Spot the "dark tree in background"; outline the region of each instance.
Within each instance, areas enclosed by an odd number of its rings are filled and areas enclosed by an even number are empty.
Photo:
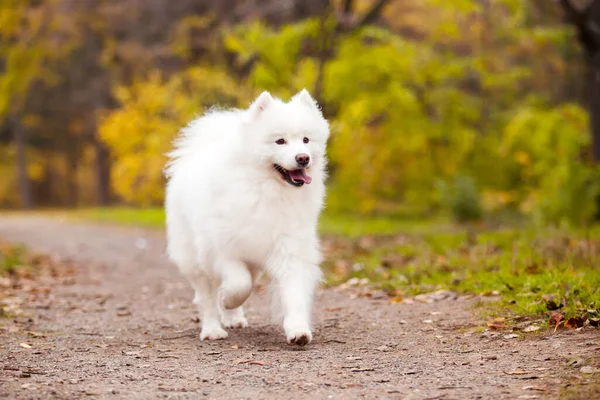
[[[588,69],[588,104],[590,115],[591,132],[593,144],[593,152],[596,163],[600,163],[600,0],[559,0],[565,12],[567,20],[576,27],[578,34],[578,39],[585,52],[586,62]]]

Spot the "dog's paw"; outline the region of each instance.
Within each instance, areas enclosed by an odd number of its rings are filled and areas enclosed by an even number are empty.
[[[225,328],[244,328],[248,327],[248,322],[246,318],[242,316],[235,316],[231,317],[225,317],[222,319],[222,323]]]
[[[286,338],[288,344],[295,344],[300,346],[304,346],[308,344],[312,341],[312,335],[311,331],[307,328],[298,328],[294,329],[286,329]]]
[[[200,339],[201,341],[208,340],[220,340],[225,339],[228,337],[228,333],[220,327],[216,326],[212,326],[214,327],[209,327],[203,328],[200,335]]]

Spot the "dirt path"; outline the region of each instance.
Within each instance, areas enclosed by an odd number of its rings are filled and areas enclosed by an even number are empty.
[[[74,260],[78,270],[74,284],[53,286],[44,307],[30,309],[31,320],[21,317],[18,321],[19,331],[5,327],[0,332],[0,398],[207,398],[216,399],[309,398],[314,399],[345,398],[438,399],[555,398],[566,384],[581,382],[580,368],[600,346],[598,331],[586,330],[552,334],[547,332],[522,339],[504,339],[505,333],[479,332],[472,328],[477,321],[472,310],[475,299],[444,300],[433,304],[390,304],[385,300],[357,298],[354,290],[321,290],[316,305],[315,342],[303,349],[286,345],[280,328],[269,325],[265,295],[254,295],[247,309],[251,328],[231,331],[228,341],[200,342],[191,290],[163,255],[164,242],[161,233],[126,228],[73,224],[50,219],[0,216],[0,237]],[[41,332],[45,337],[28,337],[27,331]],[[29,343],[31,348],[20,347],[21,342]]]

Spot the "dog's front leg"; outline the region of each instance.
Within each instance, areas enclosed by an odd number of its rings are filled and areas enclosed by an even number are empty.
[[[286,264],[278,272],[275,277],[278,292],[283,313],[283,326],[288,344],[307,345],[312,340],[311,323],[312,306],[314,293],[316,286],[320,279],[321,275],[319,267],[314,264],[308,264],[295,260],[291,261],[288,259]]]

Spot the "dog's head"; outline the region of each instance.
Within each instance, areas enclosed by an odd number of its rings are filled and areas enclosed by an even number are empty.
[[[324,160],[326,144],[329,134],[329,127],[315,101],[306,90],[302,90],[286,103],[274,98],[267,92],[263,92],[253,103],[247,111],[246,120],[246,138],[251,145],[246,150],[255,153],[250,156],[257,157],[264,166],[272,171],[274,177],[286,184],[296,187],[301,187],[312,182],[312,173],[320,174],[325,164]]]

